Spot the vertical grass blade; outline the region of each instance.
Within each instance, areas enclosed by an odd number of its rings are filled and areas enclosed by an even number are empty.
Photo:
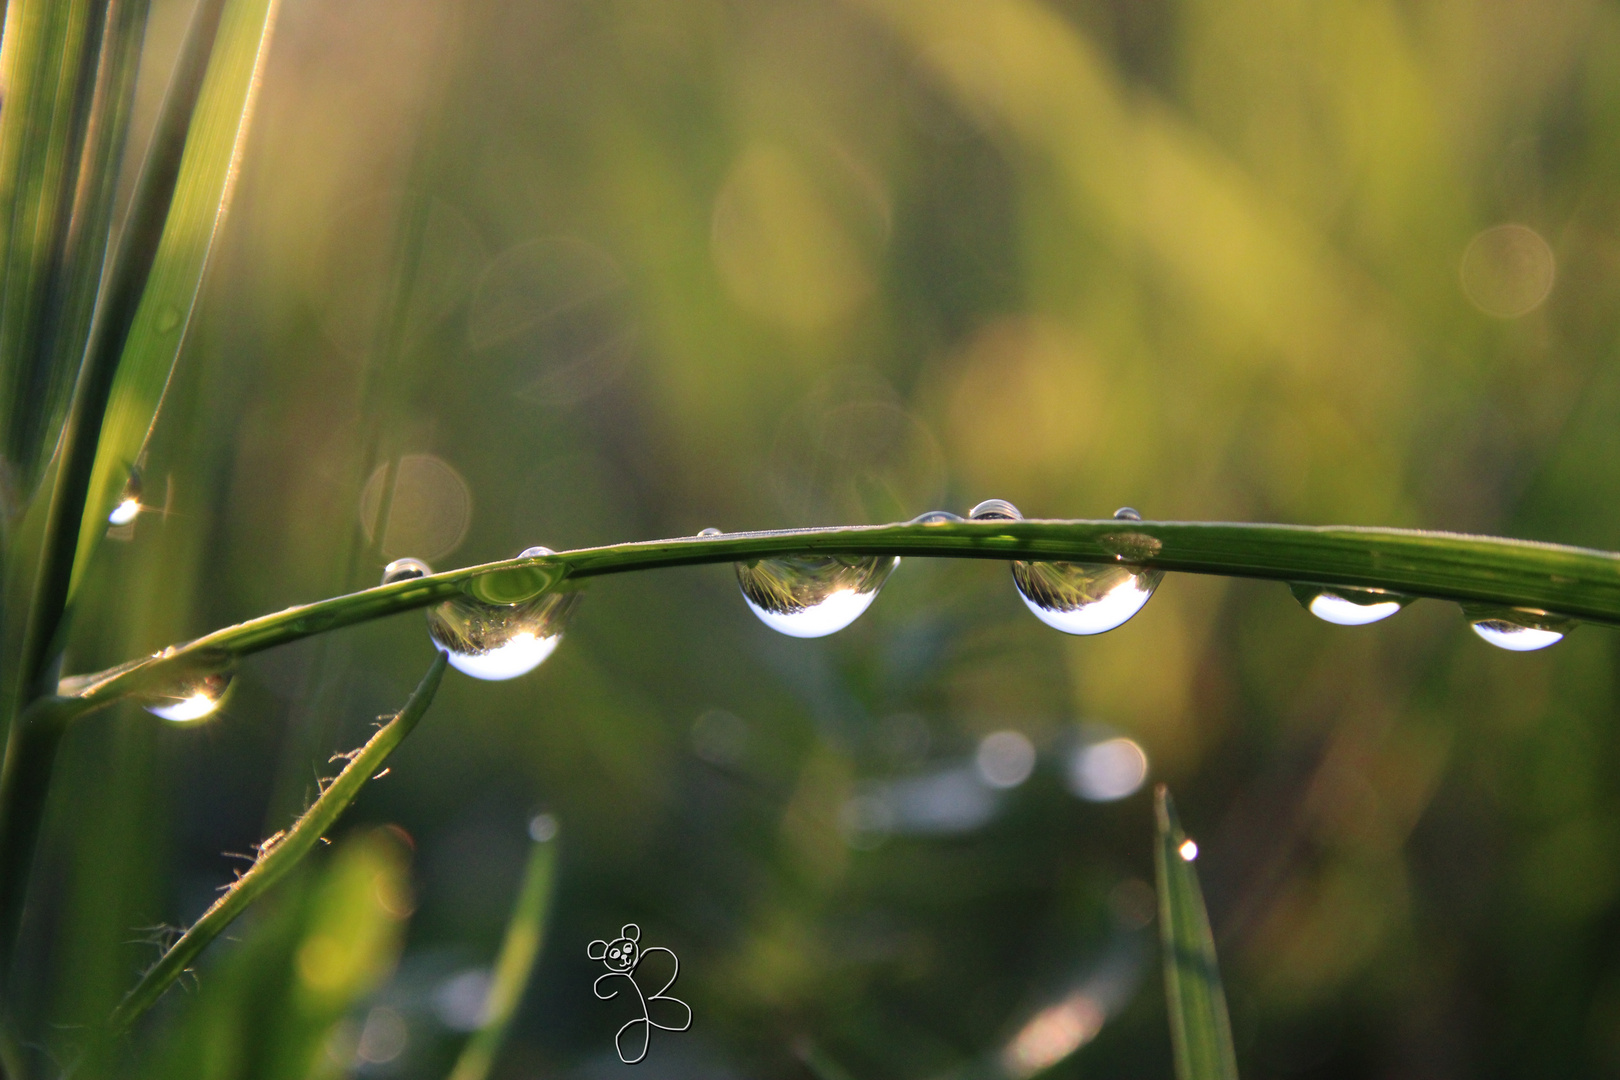
[[[1194,863],[1198,851],[1182,830],[1168,790],[1161,784],[1156,791],[1157,842],[1154,849],[1167,1004],[1178,1080],[1237,1080],[1236,1060],[1225,997],[1220,978],[1213,939]]]
[[[203,949],[260,896],[295,867],[321,839],[391,753],[415,727],[431,703],[447,665],[446,654],[439,652],[415,691],[398,714],[349,757],[347,764],[291,828],[261,844],[259,857],[138,982],[110,1017],[109,1026],[114,1033],[126,1030],[180,976]]]
[[[205,270],[226,215],[270,41],[278,0],[226,0],[186,137],[171,200],[148,275],[122,345],[99,429],[99,436],[85,494],[68,595],[105,530],[106,519],[133,465],[137,465],[191,320]]]
[[[485,1080],[505,1039],[508,1027],[527,986],[542,945],[545,922],[554,890],[555,872],[555,841],[537,840],[532,847],[525,874],[499,953],[481,1024],[465,1045],[448,1080]]]

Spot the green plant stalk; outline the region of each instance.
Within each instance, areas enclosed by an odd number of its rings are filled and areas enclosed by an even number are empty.
[[[468,594],[493,602],[515,603],[569,582],[633,571],[804,554],[839,556],[881,555],[1128,563],[1161,570],[1389,590],[1407,595],[1552,612],[1590,622],[1620,626],[1620,554],[1558,545],[1447,533],[1378,528],[1127,521],[1109,519],[915,523],[725,534],[613,545],[489,563],[390,584],[265,615],[103,672],[62,680],[59,691],[84,712],[195,669],[200,664],[224,664],[228,659]]]
[[[1228,1013],[1209,922],[1193,861],[1182,856],[1182,845],[1187,842],[1166,786],[1159,785],[1155,794],[1156,827],[1155,863],[1166,999],[1178,1080],[1237,1080],[1238,1075]]]
[[[480,1026],[466,1042],[449,1076],[449,1080],[485,1080],[505,1039],[508,1028],[529,982],[532,971],[541,949],[546,918],[554,891],[556,842],[536,841],[531,849],[524,878],[500,948],[485,1006],[485,1014]]]
[[[419,722],[433,699],[447,665],[446,654],[439,652],[401,711],[350,757],[347,764],[313,803],[286,832],[261,844],[258,858],[137,983],[109,1018],[111,1033],[124,1032],[181,975],[202,950],[263,893],[286,875],[322,838],[391,753]]]
[[[0,972],[9,965],[17,940],[26,899],[29,874],[45,810],[47,793],[59,747],[74,713],[72,703],[56,696],[38,699],[20,715],[13,726],[9,749],[0,772],[0,789],[10,797],[0,805]]]

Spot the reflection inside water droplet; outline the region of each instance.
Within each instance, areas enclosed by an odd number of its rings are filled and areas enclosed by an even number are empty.
[[[579,592],[547,592],[517,604],[496,604],[460,596],[427,609],[430,636],[447,654],[450,665],[468,676],[490,681],[501,681],[524,675],[544,662],[560,643],[567,620],[579,601]],[[520,558],[554,554],[548,547],[530,547],[519,554]]]
[[[147,711],[163,719],[175,722],[189,722],[199,720],[213,713],[220,705],[233,680],[230,672],[215,672],[205,675],[196,675],[187,677],[175,685],[169,692],[150,695],[142,705]]]
[[[1062,562],[1035,562],[1013,561],[1011,568],[1016,586],[1029,609],[1046,624],[1066,633],[1080,635],[1099,634],[1118,627],[1135,615],[1145,605],[1162,579],[1164,572],[1127,565],[1099,565]]]
[[[1392,616],[1413,599],[1378,589],[1359,589],[1344,587],[1326,587],[1304,584],[1291,584],[1290,589],[1297,600],[1316,617],[1335,625],[1354,626],[1371,624]]]
[[[1021,520],[1022,515],[1014,505],[1002,499],[989,499],[981,502],[973,507],[968,514],[971,520]]]
[[[1574,625],[1573,621],[1546,612],[1527,609],[1465,606],[1464,610],[1476,635],[1492,645],[1509,651],[1526,652],[1546,648],[1561,641]]]
[[[750,608],[769,627],[792,637],[813,638],[829,635],[848,626],[868,608],[900,560],[893,556],[836,556],[796,555],[736,563],[739,585]]]

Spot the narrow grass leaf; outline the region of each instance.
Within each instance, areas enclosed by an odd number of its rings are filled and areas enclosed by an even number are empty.
[[[440,652],[401,711],[349,757],[346,765],[302,816],[283,833],[262,842],[257,859],[140,980],[114,1012],[108,1024],[114,1032],[125,1030],[162,995],[208,944],[261,895],[294,868],[321,839],[391,753],[418,723],[433,699],[446,667],[446,655]]]
[[[520,890],[507,926],[484,1008],[482,1023],[465,1044],[448,1080],[485,1080],[506,1037],[507,1030],[524,993],[541,950],[545,922],[554,890],[556,840],[534,842]]]
[[[1126,546],[1133,564],[1173,571],[1385,589],[1413,596],[1541,609],[1590,622],[1620,625],[1620,554],[1533,542],[1413,530],[1259,524],[1132,522],[1109,520],[992,521],[866,526],[726,534],[621,544],[490,563],[384,585],[259,617],[106,671],[64,679],[58,692],[72,697],[83,712],[99,708],[210,654],[243,655],[457,597],[484,592],[510,604],[567,581],[647,569],[726,562],[790,554],[881,555],[1116,562]],[[487,577],[496,583],[487,589],[478,583]]]
[[[1196,846],[1184,835],[1167,789],[1161,784],[1156,791],[1156,825],[1155,864],[1167,1004],[1178,1080],[1237,1080],[1236,1060],[1225,997],[1219,973],[1215,947],[1195,867]]]
[[[151,267],[121,351],[102,422],[82,514],[71,580],[76,581],[105,529],[105,521],[132,467],[137,465],[159,409],[192,316],[208,260],[225,218],[271,36],[278,0],[227,0],[221,13],[210,56],[186,136],[173,191]]]

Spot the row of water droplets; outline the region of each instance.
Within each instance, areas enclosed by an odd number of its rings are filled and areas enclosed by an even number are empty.
[[[796,555],[752,560],[735,564],[740,586],[749,607],[769,627],[797,638],[822,637],[847,627],[868,608],[899,562],[899,557]],[[1111,563],[1012,560],[1010,566],[1016,589],[1030,611],[1045,624],[1071,635],[1094,635],[1119,627],[1143,608],[1163,579],[1163,571],[1135,563],[1122,553]],[[1563,639],[1573,621],[1545,612],[1505,607],[1464,606],[1473,631],[1486,642],[1509,651],[1523,652],[1543,649]],[[1294,583],[1290,590],[1304,607],[1321,620],[1340,626],[1367,625],[1391,617],[1416,598],[1384,590]],[[989,499],[970,510],[969,521],[1022,520],[1017,508],[1003,499]],[[942,524],[964,520],[946,511],[933,511],[913,520],[918,524]],[[1124,506],[1113,517],[1123,521],[1141,521],[1138,511]],[[1152,546],[1152,537],[1123,537],[1126,542],[1137,538]],[[707,529],[699,535],[721,535],[719,530]]]
[[[734,564],[742,596],[756,616],[775,631],[797,638],[820,638],[846,628],[868,609],[900,561],[899,557],[796,554],[747,560]],[[456,669],[478,679],[497,681],[515,678],[535,669],[555,651],[580,594],[552,589],[517,604],[496,604],[465,595],[439,602],[426,611],[430,636]],[[1163,572],[1118,555],[1113,563],[1011,560],[1010,567],[1016,589],[1030,611],[1045,624],[1071,635],[1095,635],[1117,628],[1142,610],[1164,577]],[[1542,649],[1561,641],[1574,622],[1550,613],[1519,608],[1464,606],[1474,633],[1494,646],[1519,653]],[[1391,617],[1416,598],[1383,590],[1295,583],[1290,591],[1309,612],[1327,622],[1344,626],[1368,625]],[[231,683],[231,673],[212,671],[183,678],[169,693],[150,695],[144,706],[157,716],[180,723],[202,719],[217,709]],[[385,567],[382,584],[428,576],[433,570],[424,560],[402,557]],[[1018,509],[1005,500],[991,499],[974,506],[968,518],[975,521],[1022,520]],[[913,520],[916,525],[945,524],[965,520],[947,511],[933,511]],[[552,549],[536,546],[520,552],[520,558],[554,555]],[[1115,512],[1118,521],[1140,521],[1141,516],[1128,506]],[[712,527],[698,534],[703,537],[724,535]]]

